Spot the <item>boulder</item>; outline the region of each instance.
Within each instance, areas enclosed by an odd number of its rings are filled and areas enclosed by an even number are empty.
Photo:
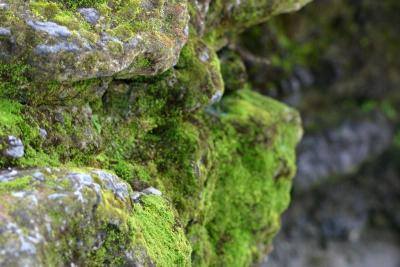
[[[79,7],[71,6],[67,2],[46,0],[25,1],[19,0],[13,1],[1,0],[2,10],[0,16],[0,45],[1,49],[0,62],[4,64],[11,62],[21,62],[28,65],[31,69],[31,76],[36,80],[55,80],[65,82],[84,80],[102,77],[130,78],[139,75],[153,75],[163,72],[176,64],[181,50],[188,38],[188,13],[186,0],[173,1],[131,0],[90,2],[86,5],[83,0]]]
[[[177,220],[174,209],[165,199],[158,195],[142,196],[140,202],[133,202],[133,192],[128,184],[116,176],[105,171],[93,169],[71,169],[41,168],[43,169],[9,170],[0,172],[0,241],[0,266],[9,266],[126,266],[190,266],[190,258],[191,248]]]

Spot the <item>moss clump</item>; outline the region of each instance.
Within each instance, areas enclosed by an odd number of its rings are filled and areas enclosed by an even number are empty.
[[[21,63],[11,63],[9,64],[0,64],[0,98],[16,98],[20,97],[22,92],[27,89],[29,85],[29,81],[28,76],[29,66],[25,64]]]
[[[216,182],[206,226],[217,258],[212,265],[237,266],[247,266],[257,259],[261,251],[257,248],[261,243],[268,249],[273,235],[279,228],[280,223],[279,216],[289,203],[290,179],[293,175],[295,170],[295,154],[292,148],[300,137],[298,128],[299,120],[298,115],[275,101],[261,97],[257,94],[247,91],[242,91],[236,96],[229,97],[224,103],[224,109],[228,115],[221,120],[226,124],[224,132],[214,132],[219,165],[218,178]],[[259,234],[254,236],[255,231]]]
[[[176,216],[169,205],[162,198],[155,196],[142,197],[141,205],[135,205],[134,208],[133,215],[130,220],[130,224],[135,234],[136,242],[143,242],[144,245],[149,256],[154,262],[155,266],[191,266],[191,260],[190,256],[191,252],[191,247],[187,240],[183,231],[177,227],[175,218]]]
[[[0,182],[0,193],[8,192],[19,191],[26,189],[32,182],[32,177],[30,176],[25,176],[9,181]]]
[[[245,87],[247,82],[247,77],[246,68],[242,60],[239,55],[232,51],[226,49],[221,52],[219,56],[221,61],[221,72],[225,85],[225,91],[233,91],[238,90]]]
[[[18,137],[23,141],[25,148],[25,155],[23,158],[15,160],[0,157],[0,167],[5,168],[9,166],[31,167],[32,166],[53,166],[59,164],[59,156],[55,153],[50,153],[44,149],[43,145],[44,141],[40,134],[39,122],[33,117],[38,115],[36,112],[32,114],[32,109],[17,102],[12,100],[0,99],[0,136],[8,136],[10,135]]]
[[[10,135],[15,135],[20,134],[19,130],[17,128],[17,124],[22,121],[23,121],[23,119],[20,113],[22,108],[21,104],[15,101],[8,100],[0,98],[0,135],[3,135],[7,133]]]
[[[5,252],[10,243],[19,244],[20,240],[35,233],[39,235],[47,235],[45,240],[40,239],[29,245],[38,252],[33,255],[24,254],[6,259],[10,266],[20,266],[22,262],[28,261],[34,265],[55,266],[62,266],[73,262],[80,266],[191,266],[191,247],[177,219],[177,214],[172,205],[161,196],[142,196],[139,204],[131,201],[132,191],[124,182],[117,177],[99,170],[72,168],[53,169],[47,168],[42,169],[15,171],[13,181],[0,181],[0,197],[4,219],[0,222],[0,226],[13,224],[12,230],[7,229],[2,232],[0,248]],[[0,262],[4,262],[4,258],[0,255]],[[16,252],[18,248],[13,248],[12,253]],[[35,179],[28,175],[34,175]],[[81,179],[86,180],[83,184]],[[115,191],[118,186],[119,192]]]
[[[106,0],[63,0],[60,2],[62,2],[68,6],[70,8],[77,8],[88,7],[92,7],[96,5],[101,4],[106,2]]]

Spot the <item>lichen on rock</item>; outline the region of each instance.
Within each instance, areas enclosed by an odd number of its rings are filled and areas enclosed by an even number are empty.
[[[19,58],[31,67],[31,75],[36,79],[53,79],[59,81],[74,81],[113,76],[121,78],[128,78],[139,75],[152,75],[162,72],[176,64],[181,49],[186,42],[187,38],[188,17],[186,1],[141,1],[135,0],[113,1],[66,1],[34,0],[26,2],[18,0],[16,1],[6,1],[1,16],[2,37],[0,41],[0,47],[4,48],[0,58],[2,62],[14,61]]]
[[[138,204],[132,202],[133,192],[129,185],[114,175],[100,170],[66,169],[46,169],[14,170],[0,172],[1,210],[0,265],[5,266],[58,266],[74,264],[80,266],[135,266],[140,265],[175,266],[189,266],[191,249],[182,228],[178,226],[174,210],[168,202],[160,196],[143,196]]]

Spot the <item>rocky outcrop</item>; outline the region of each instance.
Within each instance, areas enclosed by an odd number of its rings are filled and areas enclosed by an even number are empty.
[[[300,119],[295,111],[270,99],[263,99],[257,94],[247,90],[242,90],[224,99],[218,108],[210,108],[207,112],[191,116],[188,121],[164,124],[159,128],[142,129],[144,123],[156,119],[158,114],[147,113],[130,118],[115,115],[113,123],[107,113],[95,113],[86,109],[73,108],[56,111],[44,110],[47,120],[34,121],[40,115],[28,107],[21,107],[8,117],[30,114],[28,118],[18,117],[16,125],[3,125],[3,131],[23,134],[23,129],[28,128],[32,134],[31,139],[23,137],[27,155],[19,159],[2,158],[1,166],[61,166],[65,165],[80,166],[85,162],[93,166],[110,169],[126,180],[134,190],[142,193],[132,193],[133,202],[140,202],[141,197],[147,193],[158,192],[150,187],[155,185],[174,205],[170,212],[178,212],[180,222],[185,229],[193,249],[191,257],[194,265],[215,265],[223,262],[228,265],[238,262],[240,266],[249,264],[257,255],[269,247],[252,252],[252,247],[262,242],[270,243],[270,232],[276,232],[279,227],[279,215],[289,202],[288,194],[294,170],[294,147],[301,136]],[[3,180],[6,194],[15,194],[20,190]],[[39,125],[53,125],[47,128],[46,140],[41,136]],[[134,216],[136,210],[121,208],[123,212]],[[152,242],[159,242],[157,231],[151,234]],[[23,178],[17,175],[15,184],[23,183]],[[40,210],[36,217],[44,216],[48,213]],[[167,244],[160,243],[158,248],[162,251]],[[247,252],[237,256],[237,248]],[[53,194],[60,194],[66,188],[61,188]],[[55,176],[70,176],[55,172]],[[224,240],[226,236],[230,236],[229,242]],[[19,173],[32,175],[29,171]],[[11,101],[8,105],[18,106]],[[253,209],[249,210],[247,205],[252,205]],[[145,217],[140,223],[147,223]],[[259,229],[263,225],[269,225],[263,229]],[[53,228],[54,234],[59,230]],[[45,240],[51,244],[53,240]],[[246,236],[248,241],[242,241]]]
[[[104,77],[130,78],[139,75],[152,75],[160,73],[175,65],[178,59],[180,52],[188,37],[188,14],[186,1],[111,1],[85,5],[84,1],[73,6],[59,1],[42,0],[34,1],[9,1],[3,0],[2,5],[1,22],[0,27],[2,35],[0,42],[2,62],[11,62],[20,61],[30,65],[33,79],[40,80],[44,79],[62,81],[76,81]]]
[[[295,172],[295,147],[302,135],[301,122],[297,112],[283,104],[254,92],[241,72],[245,66],[230,61],[231,71],[221,67],[219,49],[226,45],[228,39],[249,26],[264,21],[273,15],[297,9],[309,1],[215,2],[202,1],[136,0],[109,1],[73,0],[55,1],[49,0],[15,1],[0,0],[0,171],[0,265],[10,266],[21,265],[50,266],[246,266],[258,262],[263,254],[271,249],[271,239],[280,227],[280,215],[288,205],[291,180]],[[225,96],[225,79],[230,92]]]

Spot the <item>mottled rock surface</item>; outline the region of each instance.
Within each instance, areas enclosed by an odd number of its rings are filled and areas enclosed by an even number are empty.
[[[189,267],[191,250],[182,228],[178,226],[172,207],[160,196],[143,196],[139,203],[132,202],[133,193],[129,185],[116,176],[100,170],[47,169],[42,169],[1,171],[0,176],[0,188],[1,194],[0,215],[1,219],[0,226],[0,266],[62,266],[66,265],[89,266],[100,266],[104,264],[123,266],[147,266],[154,265],[171,266],[175,264]],[[149,230],[145,225],[149,224],[160,232],[158,242],[165,242],[164,249],[171,250],[162,252],[169,258],[156,256],[157,250],[152,243]]]
[[[14,136],[8,136],[0,138],[0,145],[2,154],[4,157],[15,158],[20,158],[24,156],[24,146],[21,140],[21,139],[18,138]]]
[[[2,52],[0,59],[2,63],[21,61],[29,65],[34,78],[62,81],[75,81],[103,77],[114,76],[120,78],[129,78],[139,75],[152,75],[160,73],[175,65],[178,59],[180,52],[188,37],[188,14],[186,1],[152,1],[148,0],[138,1],[133,0],[98,2],[79,9],[71,8],[59,1],[43,0],[27,1],[11,1],[3,0],[4,8],[0,15],[1,20],[1,33],[0,45]]]
[[[259,1],[251,0],[217,0],[213,1],[207,0],[191,0],[193,7],[196,11],[193,15],[193,22],[200,34],[207,33],[221,37],[225,35],[231,35],[238,32],[267,20],[273,16],[282,13],[290,12],[299,10],[300,8],[312,0],[292,0],[286,1],[272,0],[263,0]]]

